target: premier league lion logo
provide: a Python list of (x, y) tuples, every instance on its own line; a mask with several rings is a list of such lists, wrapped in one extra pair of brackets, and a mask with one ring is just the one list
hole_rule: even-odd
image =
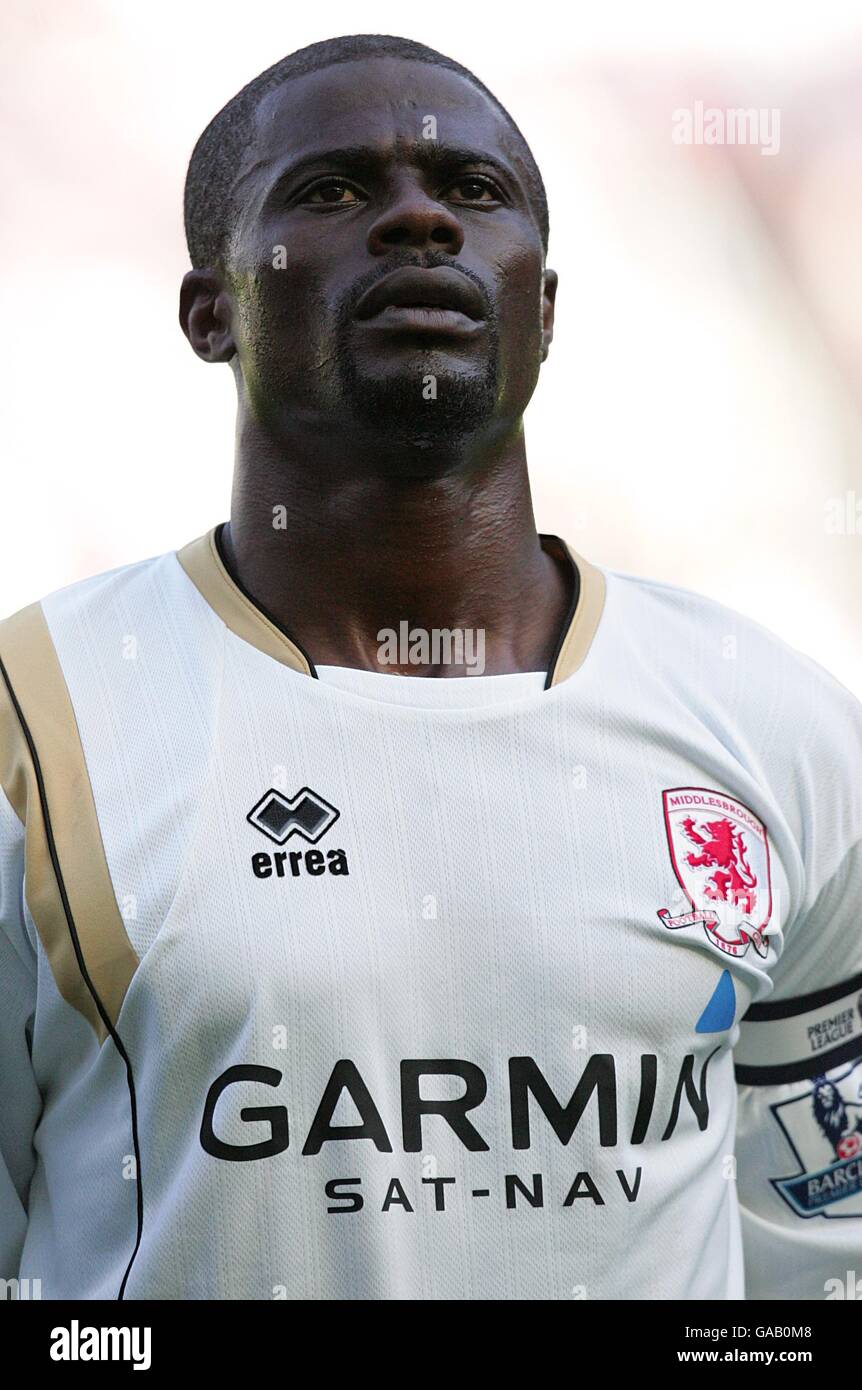
[(846, 1102), (835, 1084), (826, 1077), (815, 1078), (813, 1097), (813, 1115), (823, 1135), (831, 1143), (836, 1159), (854, 1159), (862, 1150), (862, 1105)]
[(702, 925), (708, 939), (724, 953), (738, 958), (744, 956), (751, 944), (762, 958), (768, 953), (768, 939), (764, 933), (773, 909), (768, 837), (765, 825), (742, 803), (725, 793), (703, 788), (676, 788), (663, 791), (664, 814), (672, 867), (693, 910), (674, 916), (667, 907), (658, 911), (659, 920), (670, 930)]
[(799, 1217), (862, 1218), (862, 1062), (856, 1062), (844, 1071), (814, 1077), (810, 1089), (798, 1097), (772, 1105), (771, 1109), (800, 1168), (793, 1177), (770, 1179), (773, 1187)]

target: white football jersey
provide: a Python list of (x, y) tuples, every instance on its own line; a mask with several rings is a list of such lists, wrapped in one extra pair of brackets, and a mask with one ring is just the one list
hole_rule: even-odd
[(571, 555), (576, 596), (548, 676), (429, 679), (323, 671), (251, 599), (225, 568), (217, 529), (182, 550), (70, 586), (0, 623), (0, 1274), (20, 1296), (150, 1299), (823, 1299), (862, 1262), (862, 708), (819, 666), (727, 608), (686, 591), (595, 567), (545, 536), (545, 549)]

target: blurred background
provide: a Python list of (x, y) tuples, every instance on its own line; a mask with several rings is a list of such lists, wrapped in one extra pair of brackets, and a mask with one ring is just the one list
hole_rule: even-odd
[(276, 0), (148, 0), (4, 0), (0, 29), (3, 217), (0, 227), (4, 405), (0, 421), (4, 534), (0, 562), (0, 612), (5, 614), (79, 577), (177, 547), (228, 515), (234, 402), (231, 372), (205, 367), (191, 354), (176, 321), (177, 291), (187, 264), (181, 214), (184, 169), (194, 141), (214, 112), (257, 72), (299, 46), (344, 32), (389, 32), (424, 41), (470, 66), (512, 112), (530, 143), (546, 180), (551, 210), (550, 262), (560, 273), (556, 341), (526, 421), (537, 521), (598, 563), (707, 593), (764, 623), (862, 695), (862, 15), (859, 3), (604, 3), (564, 14), (548, 3), (444, 8), (322, 0), (302, 13)]

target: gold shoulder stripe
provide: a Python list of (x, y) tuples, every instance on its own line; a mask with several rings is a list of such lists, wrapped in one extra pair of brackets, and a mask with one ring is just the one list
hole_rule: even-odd
[(139, 962), (128, 938), (113, 889), (72, 703), (41, 605), (36, 603), (0, 623), (0, 653), (6, 678), (0, 679), (0, 781), (14, 810), (25, 827), (25, 897), (61, 996), (91, 1023), (101, 1043), (109, 1034), (106, 1020), (115, 1025), (124, 997)]
[(268, 656), (299, 672), (311, 675), (309, 663), (299, 648), (239, 588), (225, 568), (216, 546), (214, 529), (177, 551), (177, 558), (188, 576), (205, 600), (233, 633)]
[(550, 686), (557, 685), (569, 677), (581, 666), (587, 655), (599, 625), (605, 603), (606, 585), (604, 574), (566, 545), (566, 549), (577, 569), (580, 577), (579, 597), (571, 623), (562, 643), (555, 663)]

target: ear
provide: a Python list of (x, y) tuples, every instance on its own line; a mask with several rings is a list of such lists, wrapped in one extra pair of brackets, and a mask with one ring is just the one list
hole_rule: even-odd
[(229, 362), (236, 353), (236, 346), (232, 334), (231, 300), (217, 271), (207, 269), (187, 271), (181, 284), (179, 318), (181, 327), (196, 354), (203, 360), (209, 362)]
[(543, 273), (542, 322), (543, 326), (542, 339), (542, 361), (546, 361), (553, 336), (555, 300), (558, 282), (557, 272), (547, 268)]

